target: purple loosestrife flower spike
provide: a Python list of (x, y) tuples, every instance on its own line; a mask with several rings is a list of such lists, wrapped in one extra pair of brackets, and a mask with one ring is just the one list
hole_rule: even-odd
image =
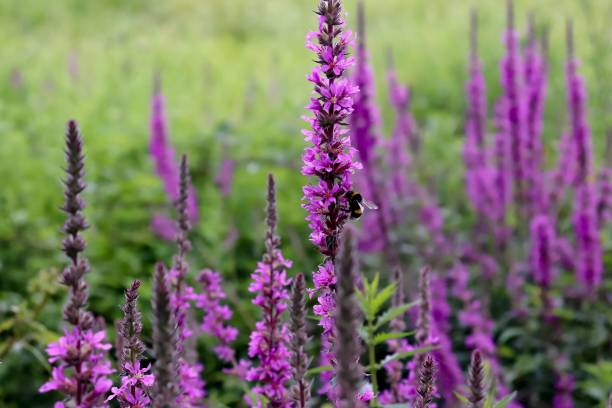
[(153, 348), (155, 359), (153, 370), (155, 377), (153, 396), (153, 408), (169, 408), (174, 406), (177, 393), (176, 379), (178, 372), (177, 339), (177, 330), (173, 309), (171, 305), (171, 290), (168, 284), (167, 271), (162, 263), (156, 263), (153, 279), (153, 296), (152, 300), (153, 328)]
[[(314, 285), (318, 293), (317, 303), (313, 309), (315, 314), (321, 317), (320, 324), (323, 328), (322, 339), (321, 364), (329, 364), (333, 357), (332, 344), (335, 310), (335, 279), (334, 264), (338, 246), (338, 236), (349, 217), (347, 193), (353, 189), (351, 176), (361, 165), (353, 159), (356, 153), (345, 125), (353, 111), (353, 98), (359, 90), (349, 79), (343, 77), (346, 70), (352, 66), (354, 60), (347, 55), (352, 44), (352, 33), (344, 29), (345, 24), (341, 0), (320, 0), (318, 8), (318, 31), (307, 34), (306, 47), (316, 54), (318, 65), (307, 78), (314, 86), (313, 96), (308, 107), (312, 115), (305, 119), (312, 129), (302, 130), (306, 141), (312, 144), (304, 150), (302, 174), (315, 177), (319, 181), (304, 187), (304, 207), (308, 213), (306, 218), (311, 229), (310, 239), (326, 258), (313, 277)], [(325, 384), (321, 391), (333, 395), (329, 373), (323, 373), (321, 377)]]
[[(83, 408), (91, 408), (101, 406), (112, 383), (107, 376), (113, 372), (106, 355), (107, 351), (111, 348), (110, 344), (104, 343), (105, 333), (103, 329), (98, 330), (92, 314), (85, 309), (88, 298), (88, 287), (84, 277), (90, 268), (87, 259), (81, 256), (87, 244), (81, 234), (88, 226), (82, 212), (85, 206), (80, 194), (85, 190), (83, 142), (76, 123), (73, 119), (67, 123), (65, 158), (67, 162), (64, 194), (65, 202), (62, 209), (68, 216), (63, 228), (66, 235), (63, 241), (63, 250), (70, 260), (70, 264), (63, 270), (61, 282), (69, 288), (69, 298), (64, 310), (64, 318), (73, 327), (64, 329), (64, 334), (55, 342), (49, 343), (47, 347), (48, 360), (52, 365), (52, 378), (40, 387), (39, 392), (43, 393), (56, 390), (65, 394), (64, 402)], [(64, 407), (63, 402), (57, 402), (55, 406)]]
[(111, 396), (107, 400), (116, 398), (122, 408), (145, 408), (150, 406), (151, 400), (149, 396), (149, 391), (154, 383), (155, 377), (151, 374), (147, 374), (152, 366), (141, 367), (141, 356), (145, 348), (140, 338), (142, 327), (141, 315), (137, 308), (138, 290), (142, 282), (135, 280), (125, 293), (126, 300), (122, 310), (124, 317), (119, 323), (119, 335), (123, 340), (122, 356), (120, 360), (122, 374), (120, 387), (113, 387)]
[(526, 97), (525, 156), (527, 192), (526, 192), (531, 214), (536, 214), (547, 210), (542, 194), (543, 188), (542, 172), (543, 156), (543, 147), (541, 138), (547, 81), (547, 65), (543, 53), (539, 46), (535, 32), (534, 15), (530, 14), (528, 22), (528, 40), (525, 50), (524, 70), (525, 90)]
[(470, 402), (469, 408), (482, 408), (485, 397), (484, 368), (482, 356), (479, 350), (474, 350), (471, 357), (468, 374), (468, 380), (469, 394), (468, 399)]
[(418, 377), (419, 383), (416, 391), (417, 393), (417, 397), (414, 406), (416, 408), (427, 408), (431, 406), (435, 392), (435, 385), (436, 369), (433, 357), (428, 353), (422, 360), (418, 370)]
[(69, 121), (67, 126), (65, 158), (67, 165), (64, 183), (66, 188), (64, 193), (65, 201), (62, 209), (68, 216), (63, 228), (66, 235), (62, 243), (63, 250), (72, 263), (64, 269), (62, 276), (62, 283), (69, 287), (70, 294), (68, 302), (64, 309), (64, 317), (66, 321), (74, 326), (84, 330), (91, 328), (93, 324), (93, 315), (85, 309), (88, 298), (88, 288), (84, 276), (89, 270), (89, 263), (87, 258), (79, 257), (87, 245), (81, 233), (89, 227), (82, 212), (86, 204), (80, 196), (86, 187), (84, 179), (84, 162), (83, 143), (76, 121)]
[(531, 267), (534, 279), (539, 286), (544, 290), (549, 289), (554, 278), (554, 262), (553, 264), (554, 247), (556, 238), (554, 225), (548, 215), (543, 214), (534, 217), (531, 223)]
[(612, 131), (609, 131), (607, 136), (605, 157), (604, 158), (604, 162), (600, 171), (597, 182), (597, 216), (599, 225), (601, 230), (605, 230), (606, 224), (612, 221)]
[(379, 184), (376, 179), (377, 169), (375, 157), (375, 149), (380, 137), (377, 131), (380, 121), (380, 115), (374, 99), (375, 93), (372, 71), (366, 46), (365, 27), (365, 13), (363, 4), (361, 0), (358, 4), (358, 38), (356, 50), (356, 67), (353, 77), (355, 85), (359, 88), (359, 93), (355, 96), (353, 106), (354, 110), (351, 116), (351, 137), (363, 167), (363, 171), (358, 174), (357, 183), (362, 195), (374, 201), (381, 208), (372, 217), (365, 217), (363, 229), (368, 234), (363, 234), (361, 246), (372, 249), (381, 248), (385, 254), (385, 258), (393, 269), (399, 262), (398, 255), (392, 245), (389, 232), (389, 211), (386, 204), (387, 200), (382, 199)]
[(415, 127), (413, 118), (410, 112), (411, 98), (410, 89), (399, 82), (392, 58), (392, 54), (389, 51), (387, 76), (389, 91), (389, 98), (395, 112), (395, 122), (392, 133), (387, 145), (389, 166), (391, 173), (389, 177), (390, 192), (395, 202), (393, 202), (394, 210), (392, 214), (395, 222), (400, 216), (395, 213), (401, 211), (401, 205), (408, 197), (410, 193), (409, 188), (408, 174), (411, 166), (411, 160), (409, 146), (416, 146)]
[(342, 248), (337, 264), (338, 276), (338, 290), (336, 296), (337, 311), (335, 320), (337, 337), (335, 349), (336, 371), (336, 378), (339, 389), (339, 402), (337, 406), (341, 408), (351, 408), (360, 406), (357, 397), (362, 370), (359, 364), (360, 347), (358, 330), (359, 324), (359, 313), (355, 295), (355, 263), (353, 251), (353, 239), (351, 229), (346, 229), (343, 235)]
[[(170, 202), (175, 203), (179, 198), (179, 167), (176, 162), (176, 154), (169, 140), (168, 131), (168, 125), (165, 110), (165, 104), (164, 97), (161, 90), (161, 80), (156, 76), (151, 106), (150, 129), (150, 141), (149, 148), (151, 157), (155, 165), (157, 175), (161, 180)], [(175, 239), (177, 231), (171, 220), (165, 214), (155, 214), (152, 220), (152, 227), (155, 233), (162, 238), (171, 241)], [(192, 186), (190, 184), (187, 203), (189, 218), (192, 222), (196, 222), (198, 218), (198, 212), (196, 194)]]
[(306, 287), (303, 273), (299, 273), (294, 279), (291, 292), (290, 319), (289, 329), (290, 329), (290, 338), (291, 362), (293, 378), (293, 383), (290, 391), (292, 399), (295, 403), (297, 408), (305, 408), (310, 396), (311, 382), (306, 379), (306, 372), (311, 362), (311, 360), (306, 353), (305, 348), (309, 338), (307, 334), (306, 321), (306, 310), (305, 297)]
[(353, 160), (355, 153), (344, 125), (353, 111), (353, 96), (357, 94), (358, 88), (342, 75), (353, 63), (353, 59), (346, 56), (352, 41), (351, 31), (344, 31), (344, 22), (340, 0), (321, 0), (318, 9), (318, 31), (307, 35), (307, 47), (317, 55), (319, 65), (307, 78), (314, 86), (314, 95), (308, 108), (313, 114), (305, 120), (311, 125), (312, 130), (303, 130), (307, 141), (313, 144), (304, 151), (302, 174), (317, 177), (320, 182), (304, 187), (304, 207), (309, 213), (307, 220), (312, 231), (310, 238), (313, 243), (318, 246), (322, 254), (330, 258), (333, 265), (338, 245), (337, 238), (344, 224), (348, 218), (346, 193), (352, 189), (351, 176), (360, 165)]
[(473, 9), (471, 16), (469, 71), (469, 78), (465, 86), (465, 90), (468, 103), (465, 126), (464, 160), (466, 164), (466, 182), (467, 192), (474, 207), (479, 213), (486, 215), (487, 205), (485, 191), (488, 187), (485, 177), (491, 174), (486, 169), (485, 139), (487, 111), (486, 85), (482, 69), (482, 64), (478, 56), (477, 41), (477, 14)]
[(566, 65), (567, 99), (570, 130), (574, 146), (575, 162), (576, 163), (574, 185), (577, 187), (585, 184), (591, 179), (593, 170), (592, 165), (592, 149), (591, 132), (587, 117), (586, 107), (587, 101), (586, 87), (582, 78), (577, 72), (579, 62), (574, 53), (573, 29), (571, 21), (568, 21), (566, 30), (567, 40), (567, 61)]
[(366, 47), (365, 26), (365, 15), (363, 3), (361, 0), (358, 4), (358, 20), (355, 73), (353, 74), (354, 83), (359, 89), (359, 93), (354, 97), (353, 108), (353, 112), (351, 116), (351, 139), (355, 148), (357, 149), (360, 160), (366, 173), (374, 158), (375, 148), (378, 141), (379, 137), (375, 132), (375, 127), (379, 125), (380, 119), (378, 110), (374, 102), (374, 81), (369, 60), (368, 52)]
[(287, 307), (289, 279), (287, 277), (287, 269), (291, 267), (291, 261), (285, 259), (279, 248), (280, 240), (276, 232), (277, 220), (275, 189), (274, 179), (270, 173), (268, 178), (267, 215), (266, 219), (267, 227), (265, 242), (266, 251), (252, 276), (252, 281), (249, 287), (249, 291), (256, 294), (253, 303), (262, 309), (262, 320), (257, 322), (255, 330), (251, 333), (249, 345), (249, 357), (259, 359), (259, 365), (252, 367), (247, 374), (247, 379), (258, 383), (253, 392), (264, 397), (268, 400), (269, 407), (280, 408), (291, 407), (291, 403), (286, 384), (291, 377), (291, 367), (289, 363), (291, 354), (287, 348), (289, 333), (287, 328), (283, 321), (283, 315)]
[(508, 21), (504, 40), (506, 47), (506, 52), (501, 64), (501, 78), (503, 93), (500, 106), (504, 120), (504, 128), (505, 137), (509, 140), (511, 161), (509, 160), (513, 183), (515, 203), (520, 209), (524, 202), (525, 160), (525, 102), (522, 79), (522, 62), (519, 50), (518, 35), (514, 27), (514, 19), (513, 0), (507, 0), (508, 9), (507, 13)]
[(553, 399), (553, 408), (573, 408), (574, 406), (572, 395), (575, 387), (575, 383), (574, 376), (569, 373), (557, 372), (559, 373), (555, 373), (555, 395)]
[(574, 213), (573, 216), (574, 230), (576, 238), (576, 268), (577, 280), (585, 287), (588, 294), (592, 295), (593, 293), (601, 283), (603, 278), (603, 267), (602, 250), (597, 221), (597, 215), (595, 205), (595, 193), (593, 183), (587, 183), (586, 185), (579, 187), (576, 192)]
[(175, 204), (177, 217), (176, 226), (178, 232), (176, 237), (177, 247), (177, 252), (173, 260), (173, 265), (170, 276), (173, 287), (171, 300), (177, 325), (178, 336), (177, 349), (179, 356), (178, 362), (179, 370), (179, 392), (176, 402), (183, 407), (199, 407), (205, 395), (204, 382), (200, 377), (203, 367), (200, 363), (196, 362), (195, 342), (187, 340), (192, 336), (191, 325), (192, 327), (191, 316), (189, 312), (189, 300), (193, 290), (186, 281), (189, 270), (189, 265), (186, 257), (191, 248), (191, 244), (188, 238), (188, 234), (191, 228), (188, 210), (190, 180), (186, 154), (181, 157), (179, 184), (179, 195)]

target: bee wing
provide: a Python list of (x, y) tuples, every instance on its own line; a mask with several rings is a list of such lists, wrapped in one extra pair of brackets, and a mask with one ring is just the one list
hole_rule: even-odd
[(371, 210), (378, 210), (379, 208), (377, 205), (365, 199), (363, 199), (362, 202), (363, 206)]

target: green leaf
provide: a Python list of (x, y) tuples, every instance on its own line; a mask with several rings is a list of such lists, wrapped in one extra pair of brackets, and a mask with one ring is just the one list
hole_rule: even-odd
[(418, 303), (418, 301), (413, 302), (389, 308), (382, 314), (378, 318), (374, 327), (375, 330), (379, 329), (382, 326), (387, 323), (404, 314)]
[(513, 392), (513, 393), (506, 396), (502, 399), (496, 403), (495, 403), (493, 407), (496, 408), (504, 408), (515, 398), (516, 394), (516, 392)]
[(411, 408), (409, 404), (407, 403), (394, 403), (392, 404), (382, 405), (383, 408)]
[(375, 316), (379, 311), (382, 306), (392, 297), (396, 290), (396, 284), (392, 283), (383, 289), (375, 295), (371, 302), (369, 310), (371, 314), (371, 320), (374, 320)]
[(382, 343), (388, 340), (399, 339), (407, 337), (413, 334), (414, 334), (414, 330), (409, 332), (394, 332), (382, 333), (375, 335), (373, 341), (372, 340), (373, 345), (377, 345)]
[(329, 365), (323, 365), (325, 366), (321, 366), (309, 369), (306, 374), (309, 375), (316, 375), (322, 373), (322, 372), (333, 371), (333, 366)]
[(459, 400), (463, 403), (467, 405), (471, 404), (467, 397), (463, 395), (458, 392), (454, 392), (454, 394), (457, 398)]

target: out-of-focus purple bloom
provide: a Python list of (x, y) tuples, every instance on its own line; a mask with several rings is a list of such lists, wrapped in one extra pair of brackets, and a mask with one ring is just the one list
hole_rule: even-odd
[(524, 76), (526, 100), (525, 150), (526, 190), (526, 197), (531, 215), (546, 211), (543, 193), (542, 167), (543, 163), (543, 147), (541, 137), (543, 125), (544, 104), (546, 93), (548, 71), (546, 62), (536, 39), (533, 15), (529, 17), (529, 32), (527, 44), (524, 53)]
[[(157, 80), (151, 104), (150, 131), (150, 136), (149, 149), (151, 157), (155, 165), (157, 175), (161, 180), (170, 202), (174, 204), (179, 198), (179, 167), (176, 161), (176, 154), (170, 142), (168, 134), (168, 127), (165, 110), (165, 102), (159, 82)], [(161, 238), (168, 240), (173, 240), (176, 236), (177, 232), (175, 226), (172, 226), (172, 222), (168, 216), (161, 214), (156, 214), (153, 219), (151, 226), (154, 232)], [(187, 212), (191, 222), (196, 222), (198, 218), (198, 211), (196, 193), (190, 183), (189, 188), (187, 204)]]
[(602, 251), (598, 228), (594, 186), (590, 182), (578, 188), (576, 192), (573, 220), (574, 228), (576, 239), (576, 278), (585, 288), (590, 295), (601, 284), (603, 277), (603, 266)]
[(573, 408), (574, 406), (572, 396), (575, 386), (574, 376), (569, 373), (556, 373), (555, 384), (555, 394), (553, 400), (553, 408)]
[(236, 164), (234, 160), (227, 156), (227, 152), (224, 152), (224, 155), (218, 168), (217, 173), (215, 177), (215, 182), (219, 189), (223, 198), (228, 198), (231, 194), (233, 178)]
[(237, 329), (227, 324), (232, 316), (232, 310), (226, 305), (222, 305), (221, 301), (227, 297), (221, 285), (222, 279), (219, 273), (205, 268), (200, 274), (198, 279), (202, 286), (202, 292), (194, 295), (195, 305), (202, 310), (204, 314), (201, 326), (201, 331), (214, 337), (219, 341), (219, 345), (215, 346), (213, 350), (222, 361), (229, 363), (235, 363), (235, 351), (230, 345), (236, 338), (238, 333)]
[[(410, 142), (414, 139), (414, 120), (410, 112), (411, 98), (410, 88), (404, 86), (399, 82), (395, 68), (390, 60), (387, 75), (390, 101), (395, 111), (395, 122), (391, 136), (387, 143), (387, 152), (389, 171), (389, 193), (395, 202), (392, 202), (395, 212), (400, 211), (403, 202), (408, 198), (409, 192), (409, 183), (408, 176), (411, 164), (411, 159), (409, 151)], [(394, 213), (394, 218), (396, 219), (400, 216)]]
[(605, 230), (606, 224), (612, 222), (612, 131), (609, 131), (607, 135), (604, 161), (597, 180), (597, 211), (600, 230)]
[(482, 68), (482, 63), (478, 55), (477, 44), (477, 16), (474, 10), (471, 16), (471, 49), (469, 61), (469, 78), (465, 87), (466, 96), (468, 103), (465, 125), (464, 159), (466, 166), (466, 189), (472, 205), (481, 216), (490, 219), (495, 219), (495, 214), (493, 210), (495, 201), (494, 190), (494, 180), (495, 172), (490, 168), (486, 142), (487, 107), (486, 86)]
[(593, 176), (591, 131), (588, 121), (586, 108), (587, 100), (586, 88), (582, 77), (578, 74), (577, 69), (579, 65), (579, 60), (574, 56), (573, 34), (571, 22), (568, 22), (567, 29), (567, 50), (566, 75), (567, 102), (571, 137), (574, 145), (575, 176), (573, 182), (576, 187), (584, 185), (590, 181)]
[(285, 259), (279, 248), (280, 240), (276, 233), (277, 220), (275, 190), (273, 177), (269, 174), (268, 185), (267, 230), (265, 239), (266, 251), (252, 276), (252, 281), (249, 287), (249, 291), (256, 294), (253, 303), (262, 309), (262, 319), (256, 323), (255, 330), (251, 333), (249, 345), (249, 357), (259, 360), (259, 364), (252, 367), (248, 372), (247, 380), (257, 382), (253, 392), (266, 398), (270, 407), (283, 408), (292, 406), (286, 385), (291, 376), (291, 367), (289, 363), (291, 355), (287, 347), (289, 336), (288, 329), (282, 318), (283, 314), (287, 308), (289, 279), (287, 277), (287, 271), (291, 266), (291, 261)]
[(508, 3), (508, 22), (506, 31), (504, 35), (504, 41), (506, 48), (506, 53), (501, 62), (501, 83), (503, 91), (498, 107), (504, 120), (501, 129), (510, 145), (509, 149), (510, 155), (509, 165), (511, 170), (515, 203), (520, 209), (524, 203), (524, 186), (526, 175), (525, 139), (526, 100), (522, 78), (523, 62), (520, 53), (518, 35), (514, 27), (514, 17), (513, 4), (511, 0)]
[(573, 183), (575, 179), (576, 170), (575, 151), (575, 145), (571, 133), (565, 132), (559, 140), (558, 155), (556, 167), (552, 170), (548, 176), (548, 183), (549, 185), (547, 197), (548, 201), (544, 203), (544, 206), (549, 208), (552, 213), (557, 209), (562, 202), (565, 195), (568, 189)]
[(530, 225), (531, 237), (531, 252), (530, 256), (531, 268), (534, 280), (544, 289), (549, 289), (555, 276), (554, 262), (555, 236), (555, 228), (549, 216), (544, 214), (535, 216), (532, 220)]
[(506, 219), (508, 208), (511, 202), (512, 190), (511, 159), (510, 155), (511, 147), (511, 140), (507, 135), (506, 129), (508, 120), (505, 116), (502, 101), (498, 101), (495, 107), (494, 121), (496, 129), (493, 150), (493, 155), (495, 159), (495, 165), (493, 175), (493, 189), (495, 198), (492, 202), (491, 211), (496, 221), (494, 232), (495, 238), (498, 246), (503, 246), (507, 238), (507, 227)]

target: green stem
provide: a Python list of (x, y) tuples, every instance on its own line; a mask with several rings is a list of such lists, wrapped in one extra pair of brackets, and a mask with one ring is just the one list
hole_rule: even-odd
[(375, 346), (373, 340), (375, 333), (372, 320), (368, 318), (368, 343), (369, 365), (369, 372), (371, 380), (374, 397), (372, 401), (372, 407), (379, 407), (378, 396), (377, 366), (376, 362), (375, 351)]

